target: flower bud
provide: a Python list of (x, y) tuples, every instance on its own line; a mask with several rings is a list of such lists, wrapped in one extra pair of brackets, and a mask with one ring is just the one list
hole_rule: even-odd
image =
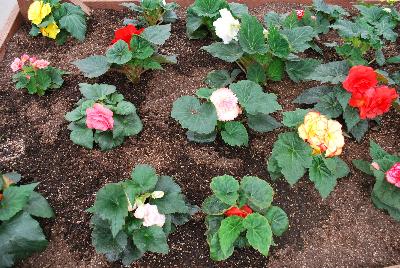
[(164, 192), (162, 191), (154, 191), (151, 195), (152, 198), (154, 199), (158, 199), (163, 197), (164, 196)]
[(372, 162), (371, 165), (374, 169), (379, 170), (380, 170), (380, 167), (378, 163), (374, 162)]

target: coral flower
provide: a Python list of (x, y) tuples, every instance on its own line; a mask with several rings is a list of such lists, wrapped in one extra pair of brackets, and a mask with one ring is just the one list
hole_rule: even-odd
[(44, 2), (42, 1), (35, 1), (29, 6), (28, 13), (28, 19), (33, 22), (32, 23), (36, 25), (40, 24), (45, 17), (51, 13), (51, 7), (49, 3), (44, 4)]
[(44, 28), (40, 28), (40, 30), (43, 36), (48, 37), (52, 39), (55, 39), (58, 34), (60, 31), (60, 30), (56, 23), (51, 23)]
[(213, 92), (210, 98), (211, 101), (214, 105), (216, 109), (218, 120), (223, 121), (230, 121), (235, 119), (241, 112), (241, 110), (238, 104), (238, 100), (236, 96), (230, 89), (226, 88), (221, 88)]
[(343, 83), (343, 87), (349, 92), (354, 93), (363, 93), (367, 90), (372, 87), (374, 87), (378, 84), (377, 75), (373, 68), (365, 66), (359, 65), (360, 66), (355, 66), (351, 68), (347, 77)]
[(309, 112), (304, 119), (304, 123), (298, 127), (298, 131), (299, 135), (304, 141), (308, 142), (313, 149), (313, 154), (318, 154), (325, 153), (325, 157), (331, 157), (339, 155), (342, 153), (342, 149), (344, 145), (344, 137), (342, 133), (342, 127), (340, 123), (334, 120), (329, 120), (324, 116), (317, 112)]
[(216, 35), (222, 39), (224, 44), (228, 44), (233, 40), (237, 40), (237, 36), (239, 32), (240, 28), (240, 22), (232, 16), (231, 12), (228, 9), (224, 8), (219, 11), (221, 17), (216, 20), (213, 24), (215, 28)]
[(386, 173), (386, 180), (390, 183), (394, 185), (399, 188), (400, 188), (400, 163), (397, 163), (391, 167)]
[(87, 127), (91, 129), (95, 129), (103, 131), (112, 130), (114, 125), (113, 112), (109, 109), (98, 103), (94, 103), (93, 108), (87, 108), (86, 111), (86, 123)]
[(117, 41), (121, 40), (125, 41), (129, 46), (130, 44), (130, 42), (133, 35), (140, 35), (144, 30), (144, 28), (140, 29), (137, 29), (133, 24), (129, 24), (129, 25), (115, 31), (114, 35), (114, 39), (112, 40), (112, 44), (116, 43)]
[(244, 218), (246, 218), (249, 214), (253, 213), (252, 209), (249, 206), (245, 205), (240, 208), (234, 206), (229, 209), (226, 211), (225, 211), (224, 215), (228, 217), (231, 216), (238, 216)]

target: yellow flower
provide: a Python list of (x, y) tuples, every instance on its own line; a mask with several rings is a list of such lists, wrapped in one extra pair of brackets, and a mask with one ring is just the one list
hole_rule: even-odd
[(313, 154), (320, 154), (325, 152), (325, 157), (331, 157), (336, 156), (341, 154), (344, 143), (344, 138), (342, 132), (342, 127), (340, 123), (334, 120), (329, 120), (324, 116), (317, 112), (309, 112), (304, 119), (304, 123), (298, 127), (298, 131), (299, 135), (304, 141), (308, 142), (313, 149)]
[(57, 35), (60, 31), (60, 30), (56, 23), (52, 22), (54, 23), (49, 24), (48, 26), (44, 28), (40, 28), (42, 35), (50, 38), (55, 39)]
[(28, 19), (33, 22), (32, 23), (36, 25), (40, 24), (45, 17), (49, 14), (51, 13), (51, 7), (49, 3), (44, 4), (43, 1), (34, 1), (30, 6), (28, 10)]

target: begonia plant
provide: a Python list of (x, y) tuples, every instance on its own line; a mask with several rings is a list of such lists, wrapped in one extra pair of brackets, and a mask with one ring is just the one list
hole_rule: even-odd
[(72, 142), (85, 148), (92, 149), (95, 143), (99, 144), (101, 150), (110, 150), (122, 144), (126, 138), (140, 133), (143, 127), (142, 123), (136, 111), (134, 104), (125, 100), (122, 94), (118, 93), (115, 86), (104, 84), (93, 84), (79, 83), (81, 93), (83, 97), (77, 104), (75, 109), (65, 115), (65, 119), (70, 122), (68, 129), (71, 130), (70, 138)]
[(372, 201), (377, 208), (388, 212), (395, 220), (400, 221), (400, 158), (398, 154), (390, 154), (373, 141), (371, 139), (370, 144), (370, 155), (372, 159), (372, 162), (361, 160), (353, 160), (353, 164), (360, 170), (369, 175), (374, 176), (376, 180), (371, 194)]
[(139, 14), (137, 19), (125, 19), (123, 24), (134, 24), (140, 27), (144, 27), (162, 24), (174, 23), (178, 19), (175, 9), (179, 8), (179, 5), (174, 2), (168, 3), (164, 0), (141, 0), (139, 5), (132, 2), (124, 3), (120, 4), (126, 7), (132, 11)]
[(30, 33), (33, 36), (37, 36), (41, 34), (46, 37), (53, 39), (59, 44), (64, 44), (69, 36), (71, 36), (81, 41), (85, 39), (87, 24), (85, 14), (80, 7), (70, 3), (64, 2), (62, 4), (60, 0), (34, 0), (28, 10), (28, 19), (32, 22), (32, 27)]
[(202, 206), (202, 211), (206, 214), (205, 221), (207, 228), (206, 235), (210, 250), (211, 259), (218, 261), (224, 260), (228, 258), (232, 255), (235, 248), (244, 248), (251, 247), (255, 249), (265, 256), (268, 256), (270, 247), (275, 245), (273, 240), (273, 236), (281, 236), (289, 228), (289, 220), (284, 210), (277, 206), (272, 205), (274, 192), (271, 186), (265, 181), (257, 177), (249, 176), (243, 177), (240, 182), (233, 177), (228, 175), (212, 178), (211, 187), (213, 194), (205, 199)]
[(47, 246), (48, 242), (38, 222), (35, 218), (50, 218), (54, 217), (54, 213), (47, 201), (42, 195), (34, 190), (39, 183), (34, 183), (23, 185), (17, 185), (21, 178), (21, 175), (17, 173), (8, 173), (2, 174), (0, 171), (0, 263), (0, 267), (12, 267), (18, 261), (28, 257), (33, 254), (43, 251)]
[(282, 109), (277, 100), (277, 96), (272, 93), (265, 93), (261, 87), (256, 83), (245, 79), (234, 84), (232, 78), (227, 71), (217, 71), (209, 74), (207, 80), (208, 84), (211, 88), (203, 88), (197, 89), (196, 96), (183, 96), (177, 99), (173, 104), (171, 115), (174, 119), (180, 123), (182, 127), (188, 130), (186, 134), (188, 139), (191, 141), (203, 143), (212, 142), (216, 139), (217, 133), (220, 132), (223, 141), (231, 146), (247, 146), (249, 141), (248, 134), (244, 122), (253, 130), (259, 132), (266, 132), (271, 131), (281, 126), (270, 114)]
[(315, 72), (307, 78), (311, 80), (316, 80), (325, 83), (329, 83), (332, 85), (311, 88), (302, 93), (294, 102), (304, 104), (315, 104), (314, 109), (332, 118), (337, 118), (342, 116), (347, 126), (347, 131), (360, 141), (368, 130), (370, 120), (378, 120), (378, 117), (388, 112), (393, 103), (398, 102), (398, 94), (395, 88), (385, 85), (390, 82), (388, 73), (365, 66), (354, 66), (349, 69), (349, 64), (345, 61), (340, 61), (323, 64), (316, 68)]
[(170, 36), (171, 24), (150, 26), (146, 28), (138, 28), (132, 24), (128, 25), (115, 31), (115, 37), (111, 42), (113, 45), (106, 51), (106, 55), (96, 55), (73, 62), (84, 74), (84, 76), (89, 78), (98, 77), (104, 74), (109, 70), (119, 72), (125, 74), (128, 79), (134, 83), (139, 82), (141, 74), (148, 70), (158, 70), (163, 69), (161, 64), (168, 63), (176, 64), (176, 55), (166, 56), (158, 53), (158, 46), (163, 45)]
[(314, 111), (297, 109), (294, 111), (284, 112), (283, 124), (287, 127), (295, 129), (295, 132), (286, 132), (278, 135), (278, 139), (274, 144), (272, 153), (268, 160), (267, 167), (270, 174), (271, 178), (276, 179), (283, 177), (290, 185), (294, 185), (308, 171), (309, 177), (320, 194), (322, 198), (326, 198), (333, 190), (337, 183), (337, 180), (348, 175), (349, 169), (347, 165), (339, 156), (342, 152), (345, 143), (340, 123)]
[(130, 179), (116, 183), (108, 183), (98, 191), (94, 205), (87, 211), (93, 214), (91, 219), (92, 235), (92, 242), (97, 252), (106, 256), (109, 261), (121, 260), (124, 265), (128, 266), (134, 261), (139, 259), (147, 252), (166, 254), (170, 251), (167, 243), (168, 235), (174, 231), (178, 225), (185, 224), (198, 209), (188, 203), (179, 186), (171, 176), (158, 176), (153, 168), (148, 165), (137, 165), (132, 171)]
[(21, 89), (26, 88), (29, 94), (37, 94), (41, 96), (45, 94), (47, 90), (60, 88), (64, 81), (62, 76), (67, 73), (60, 69), (50, 66), (48, 61), (24, 54), (19, 58), (15, 58), (11, 65), (12, 72), (17, 72), (13, 76), (13, 80), (16, 84), (16, 89)]

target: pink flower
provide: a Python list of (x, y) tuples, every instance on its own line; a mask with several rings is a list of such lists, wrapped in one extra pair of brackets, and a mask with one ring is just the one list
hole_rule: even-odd
[(29, 55), (25, 54), (21, 57), (22, 62), (26, 62), (27, 61), (30, 59)]
[(214, 105), (216, 109), (218, 120), (223, 121), (229, 121), (233, 120), (241, 113), (241, 109), (238, 104), (238, 100), (234, 93), (229, 89), (227, 88), (221, 88), (213, 92), (210, 98), (211, 101)]
[(26, 77), (28, 80), (32, 77), (30, 75), (26, 75)]
[(32, 65), (34, 68), (41, 69), (46, 68), (50, 63), (48, 61), (44, 60), (37, 60), (33, 62)]
[(139, 219), (143, 219), (143, 226), (148, 227), (155, 225), (161, 227), (164, 225), (165, 221), (165, 215), (159, 213), (156, 205), (146, 204), (139, 206), (136, 210), (134, 214), (135, 217)]
[(23, 60), (22, 62), (20, 58), (15, 58), (11, 65), (11, 68), (13, 72), (17, 72), (17, 71), (21, 70), (24, 65), (24, 64)]
[(298, 20), (301, 20), (305, 13), (304, 10), (296, 10), (296, 13)]
[(400, 188), (400, 162), (399, 162), (395, 164), (386, 172), (386, 180), (390, 183), (394, 185), (399, 188)]
[(93, 129), (104, 131), (108, 130), (112, 130), (114, 125), (113, 112), (109, 109), (98, 103), (95, 103), (92, 108), (87, 108), (86, 111), (86, 124), (88, 128)]
[(30, 63), (34, 63), (37, 59), (37, 58), (33, 56), (34, 57), (29, 58)]
[(371, 165), (374, 169), (379, 170), (380, 170), (380, 167), (378, 163), (374, 162), (372, 162)]

